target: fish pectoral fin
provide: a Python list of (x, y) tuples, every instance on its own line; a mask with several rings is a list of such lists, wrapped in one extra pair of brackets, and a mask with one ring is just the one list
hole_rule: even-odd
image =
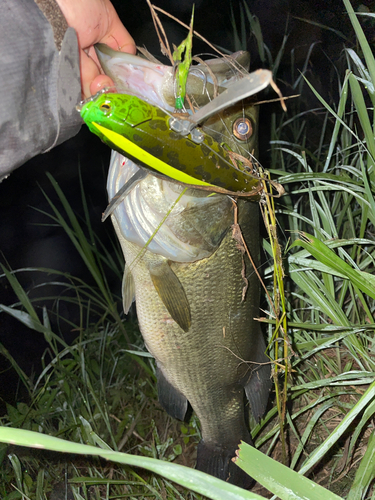
[(125, 264), (124, 275), (123, 274), (122, 286), (123, 308), (125, 314), (128, 314), (130, 308), (135, 298), (135, 285), (133, 277), (130, 271), (129, 266)]
[(171, 268), (167, 261), (151, 265), (149, 270), (152, 281), (159, 296), (174, 321), (186, 332), (188, 331), (191, 325), (191, 315), (190, 306), (183, 287), (178, 278)]
[(159, 366), (157, 366), (157, 385), (159, 401), (161, 405), (164, 409), (171, 417), (184, 421), (185, 417), (188, 407), (188, 401), (186, 397), (167, 380)]
[[(119, 190), (114, 196), (111, 200), (105, 211), (102, 215), (101, 221), (104, 222), (114, 211), (118, 206), (132, 190), (136, 185), (148, 175), (148, 171), (141, 168), (139, 168), (135, 173)], [(115, 160), (116, 156), (112, 154), (110, 170), (112, 165)]]

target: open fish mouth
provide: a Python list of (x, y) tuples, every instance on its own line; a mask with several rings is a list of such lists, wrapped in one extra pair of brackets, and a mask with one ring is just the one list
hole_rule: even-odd
[[(112, 78), (118, 92), (136, 95), (149, 102), (170, 111), (174, 109), (176, 95), (175, 82), (175, 71), (173, 67), (162, 64), (147, 52), (152, 61), (144, 57), (116, 51), (103, 44), (95, 44), (95, 50), (101, 65), (105, 73)], [(193, 95), (196, 106), (201, 106), (213, 99), (215, 95), (219, 94), (248, 72), (250, 62), (249, 53), (240, 50), (230, 56), (202, 61), (200, 59), (200, 64), (191, 66), (187, 80), (186, 89), (188, 95)]]

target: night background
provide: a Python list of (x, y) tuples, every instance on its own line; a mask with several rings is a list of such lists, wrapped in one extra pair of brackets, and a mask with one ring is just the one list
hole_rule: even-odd
[[(110, 220), (102, 224), (100, 220), (107, 203), (105, 185), (111, 151), (83, 126), (78, 135), (44, 155), (36, 157), (15, 171), (0, 184), (0, 261), (7, 269), (48, 268), (70, 274), (90, 283), (91, 277), (63, 228), (53, 222), (45, 213), (52, 213), (43, 191), (57, 206), (62, 206), (45, 172), (50, 172), (61, 188), (76, 214), (83, 218), (80, 176), (89, 208), (92, 227), (102, 242), (112, 248), (115, 237)], [(327, 101), (338, 99), (337, 75), (333, 66), (342, 64), (343, 47), (355, 46), (355, 36), (342, 1), (280, 0), (246, 0), (251, 13), (259, 18), (264, 40), (274, 60), (283, 42), (284, 36), (288, 35), (276, 82), (285, 97), (295, 93), (290, 84), (298, 69), (302, 70), (311, 49), (305, 76)], [(232, 19), (239, 28), (243, 2), (196, 0), (195, 5), (194, 29), (214, 44), (231, 51), (235, 50)], [(0, 342), (27, 374), (36, 376), (41, 370), (41, 357), (47, 345), (42, 334), (29, 329), (6, 313), (0, 312)], [(145, 1), (117, 1), (112, 2), (137, 45), (146, 47), (152, 54), (161, 59), (159, 47), (148, 6)], [(25, 271), (17, 273), (17, 278), (31, 299), (58, 295), (63, 288), (52, 283), (59, 278), (52, 274)], [(27, 395), (10, 365), (4, 358), (0, 364), (0, 413), (6, 412), (6, 403), (27, 400)], [(59, 315), (68, 321), (63, 321), (51, 315), (52, 327), (70, 344), (78, 334), (68, 324), (79, 322), (79, 308), (63, 300), (58, 307)], [(269, 163), (270, 113), (283, 113), (278, 102), (262, 106), (260, 113), (260, 162), (266, 169)], [(189, 25), (193, 1), (185, 0), (161, 0), (156, 4)], [(179, 44), (187, 32), (172, 20), (159, 14), (171, 43)], [(312, 114), (306, 129), (307, 142), (312, 144), (320, 140), (321, 118), (316, 114)], [(247, 49), (251, 54), (251, 71), (265, 66), (259, 59), (255, 38), (249, 33), (247, 25)], [(11, 305), (18, 301), (3, 274), (0, 283), (0, 304)], [(319, 107), (318, 100), (305, 88), (305, 93), (300, 96), (301, 110)], [(194, 38), (193, 54), (212, 54), (212, 50), (199, 40)], [(108, 279), (115, 294), (121, 297), (121, 282), (116, 275), (109, 273)], [(374, 1), (351, 1), (355, 11), (360, 4), (373, 11)], [(369, 41), (374, 41), (374, 31), (371, 23), (362, 23)], [(260, 97), (266, 99), (275, 96), (265, 93)], [(42, 302), (49, 308), (53, 301)]]

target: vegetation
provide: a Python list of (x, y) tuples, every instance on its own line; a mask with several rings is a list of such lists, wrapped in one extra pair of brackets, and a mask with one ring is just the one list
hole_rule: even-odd
[[(273, 116), (270, 175), (286, 188), (287, 193), (276, 206), (280, 240), (284, 241), (283, 262), (285, 273), (285, 308), (287, 323), (275, 333), (273, 306), (268, 303), (269, 313), (264, 320), (268, 328), (271, 358), (276, 360), (279, 374), (288, 367), (286, 392), (288, 402), (281, 427), (276, 408), (272, 408), (252, 431), (258, 451), (242, 443), (237, 463), (269, 491), (281, 498), (336, 499), (345, 497), (351, 500), (375, 497), (371, 486), (375, 475), (374, 458), (375, 369), (374, 346), (375, 283), (374, 272), (375, 246), (375, 133), (375, 59), (349, 1), (343, 0), (358, 40), (357, 50), (346, 49), (347, 72), (340, 78), (339, 101), (329, 104), (300, 76), (293, 86), (298, 91), (308, 84), (320, 102), (321, 136), (314, 149), (305, 132), (310, 115), (298, 109), (298, 100), (289, 101), (289, 112)], [(75, 499), (102, 498), (140, 498), (175, 499), (208, 497), (213, 499), (266, 498), (270, 494), (258, 486), (253, 492), (247, 492), (181, 465), (194, 463), (194, 445), (199, 439), (199, 424), (193, 416), (189, 424), (174, 423), (157, 405), (154, 364), (143, 346), (134, 321), (123, 322), (120, 298), (112, 296), (104, 270), (121, 275), (122, 264), (119, 250), (117, 260), (100, 243), (90, 229), (89, 219), (79, 220), (69, 206), (57, 183), (51, 178), (64, 210), (58, 210), (51, 202), (52, 218), (65, 228), (94, 279), (95, 287), (72, 278), (59, 284), (63, 291), (55, 300), (75, 301), (80, 311), (80, 323), (69, 325), (80, 332), (73, 345), (66, 345), (52, 329), (50, 319), (57, 311), (45, 309), (43, 297), (33, 302), (19, 284), (16, 273), (2, 268), (19, 300), (11, 306), (0, 305), (0, 312), (10, 314), (45, 337), (49, 345), (39, 377), (35, 381), (24, 374), (7, 351), (0, 346), (2, 355), (14, 366), (29, 395), (29, 402), (7, 407), (7, 414), (0, 419), (0, 442), (16, 444), (27, 448), (0, 444), (0, 497), (5, 500), (51, 498), (51, 491), (66, 499), (65, 479), (72, 489)], [(272, 281), (274, 271), (272, 265), (264, 271), (264, 278), (274, 302), (279, 303)], [(259, 26), (249, 12), (243, 12), (251, 22), (264, 58), (269, 54), (262, 42)], [(288, 469), (275, 460), (281, 460), (280, 427), (285, 438)], [(264, 248), (271, 262), (271, 244), (265, 239)], [(286, 355), (279, 345), (278, 333), (288, 349)], [(72, 454), (50, 454), (39, 448)], [(281, 55), (272, 67), (277, 70)]]

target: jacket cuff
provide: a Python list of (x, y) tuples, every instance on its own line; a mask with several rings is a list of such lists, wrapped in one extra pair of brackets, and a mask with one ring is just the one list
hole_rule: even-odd
[(57, 101), (57, 109), (55, 110), (57, 121), (57, 129), (55, 138), (53, 142), (44, 152), (48, 151), (57, 145), (60, 144), (78, 133), (83, 122), (81, 117), (76, 109), (76, 105), (81, 101), (81, 85), (79, 63), (79, 52), (76, 31), (72, 28), (68, 28), (61, 43), (61, 48), (58, 62), (56, 83)]
[(60, 51), (65, 34), (68, 28), (67, 22), (59, 6), (55, 0), (34, 0), (37, 5), (48, 21), (53, 31), (54, 39), (57, 50)]
[(79, 56), (78, 43), (76, 33), (73, 28), (69, 28), (66, 20), (59, 6), (55, 0), (34, 0), (52, 28), (55, 44), (59, 54), (59, 59), (57, 73), (57, 129), (56, 136), (52, 144), (42, 152), (47, 152), (57, 145), (77, 134), (80, 128), (82, 121), (75, 107), (81, 99), (81, 88), (79, 68)]

